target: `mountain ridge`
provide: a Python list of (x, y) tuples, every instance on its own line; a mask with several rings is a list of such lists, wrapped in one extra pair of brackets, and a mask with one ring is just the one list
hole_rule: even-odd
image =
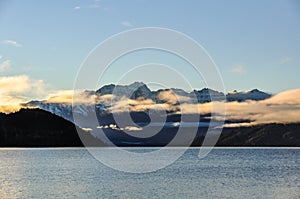
[[(141, 95), (125, 95), (128, 94), (134, 94), (138, 91), (144, 93), (145, 98), (155, 99), (152, 95), (156, 95), (161, 92), (169, 90), (173, 91), (175, 94), (185, 96), (193, 97), (193, 94), (195, 94), (197, 98), (199, 103), (204, 103), (212, 101), (209, 96), (210, 95), (215, 96), (213, 101), (221, 100), (225, 98), (221, 96), (225, 96), (227, 101), (238, 101), (240, 102), (248, 100), (253, 100), (257, 101), (266, 99), (271, 97), (272, 95), (268, 93), (259, 90), (259, 89), (255, 88), (249, 91), (241, 91), (239, 92), (235, 90), (237, 92), (228, 92), (226, 95), (222, 92), (218, 91), (208, 88), (203, 88), (199, 90), (194, 90), (190, 92), (184, 90), (180, 88), (169, 88), (154, 90), (150, 90), (146, 84), (142, 82), (135, 82), (128, 85), (117, 85), (113, 84), (105, 85), (95, 91), (95, 94), (101, 95), (110, 94), (122, 95), (127, 97), (131, 99), (135, 99)], [(133, 89), (136, 92), (132, 92)]]
[[(120, 100), (124, 97), (135, 100), (142, 99), (149, 99), (158, 104), (164, 103), (168, 103), (168, 100), (176, 95), (187, 101), (183, 101), (183, 103), (207, 103), (213, 101), (218, 101), (226, 99), (230, 96), (228, 101), (234, 101), (241, 102), (249, 100), (263, 100), (272, 96), (257, 89), (254, 89), (248, 92), (237, 92), (234, 94), (227, 94), (225, 97), (224, 93), (210, 89), (211, 88), (204, 88), (200, 90), (194, 90), (190, 92), (187, 92), (182, 89), (175, 88), (171, 88), (161, 89), (155, 91), (151, 91), (144, 82), (135, 82), (129, 85), (117, 85), (113, 84), (105, 85), (95, 91), (84, 91), (83, 96), (90, 97), (94, 96), (99, 98), (114, 94), (117, 96), (112, 100), (116, 101)], [(82, 105), (63, 103), (49, 102), (45, 100), (40, 101), (34, 100), (29, 102), (21, 104), (22, 107), (39, 108), (50, 112), (66, 119), (73, 122), (73, 114), (75, 114), (83, 120), (85, 120), (84, 117), (94, 114), (94, 112), (101, 114), (107, 114), (111, 107), (110, 103), (104, 102), (106, 101), (101, 101), (95, 104), (82, 106)], [(168, 95), (164, 97), (165, 93)], [(179, 103), (181, 103), (179, 99)]]

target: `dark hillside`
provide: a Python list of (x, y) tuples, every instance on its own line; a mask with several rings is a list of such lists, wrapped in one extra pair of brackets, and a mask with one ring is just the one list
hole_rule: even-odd
[[(0, 146), (5, 147), (5, 146), (10, 147), (10, 146), (17, 147), (57, 147), (61, 146), (66, 147), (78, 147), (83, 145), (79, 137), (74, 124), (60, 117), (43, 110), (37, 109), (22, 109), (18, 112), (6, 115), (4, 114), (0, 114)], [(104, 144), (100, 141), (88, 133), (80, 129), (79, 130), (80, 135), (90, 140), (91, 146), (103, 146)]]

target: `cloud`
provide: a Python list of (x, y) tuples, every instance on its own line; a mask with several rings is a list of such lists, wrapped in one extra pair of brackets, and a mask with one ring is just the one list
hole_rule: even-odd
[[(220, 117), (226, 116), (227, 120), (249, 120), (250, 122), (228, 124), (224, 125), (228, 127), (249, 126), (258, 124), (275, 123), (285, 123), (300, 122), (300, 89), (289, 90), (275, 95), (268, 99), (260, 101), (232, 102), (217, 102), (204, 103), (200, 104), (196, 103), (191, 103), (189, 98), (175, 94), (172, 90), (167, 90), (159, 93), (157, 97), (161, 101), (158, 103), (151, 99), (139, 98), (135, 100), (124, 97), (118, 98), (111, 94), (100, 96), (95, 95), (95, 93), (88, 91), (81, 91), (65, 90), (55, 91), (50, 93), (46, 92), (45, 85), (42, 80), (34, 80), (25, 75), (15, 76), (0, 77), (0, 111), (8, 112), (18, 110), (19, 104), (34, 99), (43, 97), (45, 103), (63, 103), (68, 105), (72, 104), (74, 94), (76, 101), (73, 103), (84, 104), (103, 104), (107, 111), (116, 113), (120, 112), (135, 111), (147, 111), (151, 110), (160, 111), (166, 111), (167, 113), (190, 114), (205, 114), (213, 112)], [(225, 116), (223, 108), (224, 103), (226, 108), (226, 114)], [(132, 128), (129, 130), (138, 130)]]
[(108, 124), (110, 125), (101, 126), (97, 126), (98, 129), (108, 129), (108, 128), (120, 131), (126, 130), (127, 131), (140, 131), (144, 129), (142, 127), (132, 126), (127, 126), (123, 128), (119, 128), (116, 124)]
[(29, 78), (29, 77), (25, 75), (20, 75), (22, 76), (8, 76), (0, 77), (0, 85), (1, 91), (0, 89), (0, 94), (7, 93), (21, 93), (30, 89)]
[(175, 104), (179, 102), (181, 103), (190, 101), (191, 99), (191, 98), (184, 96), (179, 95), (173, 92), (175, 91), (172, 90), (165, 90), (167, 91), (163, 91), (158, 94), (157, 98), (160, 100), (164, 101), (169, 104)]
[(44, 102), (49, 103), (63, 103), (71, 105), (73, 101), (73, 96), (75, 96), (76, 102), (77, 103), (83, 103), (88, 104), (95, 103), (95, 95), (89, 95), (89, 94), (82, 91), (81, 92), (77, 92), (73, 90), (58, 90), (60, 91), (55, 91), (51, 93), (47, 96), (47, 100), (44, 100)]
[(45, 93), (45, 85), (43, 81), (41, 80), (35, 80), (30, 78), (26, 75), (20, 75), (18, 76), (4, 76), (0, 77), (0, 105), (3, 106), (19, 106), (19, 104), (27, 101), (33, 99), (40, 99)]
[(239, 74), (244, 74), (246, 72), (244, 66), (242, 65), (236, 65), (238, 66), (234, 66), (231, 70), (231, 72)]
[(20, 110), (21, 106), (17, 104), (13, 105), (0, 105), (0, 112), (3, 113), (8, 113), (15, 112), (19, 110)]
[(0, 64), (0, 72), (3, 72), (9, 69), (10, 67), (11, 69), (11, 61), (9, 60), (7, 60), (1, 63)]
[(82, 8), (80, 6), (76, 6), (72, 9), (76, 10), (80, 10)]
[(82, 127), (81, 129), (87, 132), (94, 130), (91, 128), (86, 128)]
[(124, 21), (120, 23), (122, 24), (120, 25), (127, 27), (133, 27), (132, 23), (128, 21)]
[(124, 129), (128, 131), (140, 131), (144, 129), (142, 127), (132, 126), (126, 126)]
[(285, 58), (282, 58), (279, 62), (280, 65), (284, 65), (292, 61), (292, 58), (288, 57), (283, 57)]
[(158, 109), (163, 110), (170, 111), (174, 113), (183, 114), (207, 114), (213, 112), (217, 115), (222, 117), (223, 115), (228, 120), (247, 120), (252, 121), (238, 124), (231, 124), (231, 127), (242, 126), (247, 126), (259, 124), (274, 123), (289, 123), (300, 122), (300, 89), (296, 89), (280, 93), (268, 99), (260, 101), (233, 102), (225, 102), (226, 114), (226, 116), (223, 108), (224, 102), (214, 102), (199, 104), (184, 103), (179, 104), (172, 100), (168, 102), (161, 104), (156, 104), (153, 102), (149, 101), (146, 103), (142, 101), (135, 101), (135, 105), (131, 106), (132, 102), (126, 104), (125, 98), (118, 106), (112, 108), (116, 108), (120, 111), (128, 109), (132, 111), (141, 110)]
[(264, 104), (265, 103), (269, 105), (300, 105), (300, 89), (292, 89), (294, 90), (289, 90), (278, 94), (273, 96), (274, 97), (264, 100)]
[(3, 43), (6, 44), (12, 45), (16, 47), (22, 47), (22, 44), (21, 44), (14, 40), (4, 40)]
[[(266, 100), (259, 101), (233, 102), (225, 102), (195, 103), (189, 103), (186, 97), (175, 95), (172, 90), (168, 90), (158, 95), (158, 99), (163, 100), (160, 104), (150, 99), (143, 99), (143, 98), (135, 100), (123, 97), (112, 102), (110, 100), (114, 98), (111, 95), (107, 100), (107, 104), (111, 105), (108, 109), (109, 112), (117, 113), (131, 111), (135, 112), (138, 111), (147, 111), (152, 110), (161, 111), (165, 111), (169, 113), (184, 114), (207, 114), (213, 112), (219, 117), (224, 117), (228, 120), (248, 120), (251, 122), (247, 122), (227, 125), (229, 127), (246, 126), (269, 123), (283, 123), (300, 122), (300, 89), (297, 89), (284, 92), (274, 96)], [(180, 102), (179, 104), (178, 98), (183, 98)], [(99, 102), (104, 99), (98, 99)], [(225, 114), (224, 108), (226, 108), (226, 112)]]
[(2, 57), (4, 56), (0, 55), (0, 59), (2, 59)]
[[(225, 116), (221, 108), (223, 102), (213, 102), (201, 104), (184, 104), (178, 105), (179, 111), (176, 113), (187, 114), (204, 114), (211, 113), (214, 107), (218, 107), (213, 111), (216, 115), (220, 116), (224, 116), (228, 120), (249, 120), (250, 122), (237, 123), (229, 124), (224, 125), (224, 127), (231, 127), (248, 126), (260, 124), (275, 123), (293, 123), (300, 122), (300, 104), (298, 100), (300, 96), (300, 89), (297, 91), (289, 92), (289, 91), (284, 94), (284, 98), (281, 98), (282, 94), (278, 94), (278, 96), (275, 96), (269, 99), (271, 100), (257, 101), (235, 102), (225, 102), (226, 112)], [(269, 103), (272, 102), (272, 104)]]
[(154, 103), (151, 99), (143, 100), (137, 100), (129, 99), (125, 97), (122, 97), (121, 99), (112, 102), (112, 106), (107, 110), (110, 112), (116, 113), (121, 112), (127, 112), (128, 110), (133, 111), (144, 111), (151, 108), (150, 107), (155, 104)]
[(52, 92), (47, 95), (46, 100), (44, 100), (44, 102), (49, 103), (57, 103), (72, 104), (72, 100), (74, 91), (72, 90), (57, 90)]
[(43, 102), (46, 103), (62, 103), (70, 105), (73, 103), (76, 104), (89, 104), (89, 105), (97, 103), (102, 103), (101, 102), (107, 105), (111, 102), (114, 97), (112, 94), (102, 95), (104, 96), (98, 96), (87, 91), (83, 91), (65, 90), (58, 90), (50, 93)]
[[(294, 89), (296, 90), (291, 90), (280, 93), (268, 99), (261, 101), (251, 101), (239, 103), (237, 102), (230, 102), (226, 103), (226, 108), (227, 116), (226, 114), (227, 119), (246, 119), (252, 121), (249, 125), (259, 124), (274, 123), (291, 123), (300, 122), (300, 89)], [(246, 124), (241, 124), (244, 126)]]

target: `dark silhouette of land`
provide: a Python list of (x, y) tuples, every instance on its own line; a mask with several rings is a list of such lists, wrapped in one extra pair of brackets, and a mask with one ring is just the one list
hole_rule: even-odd
[(273, 123), (275, 124), (266, 124), (258, 125), (250, 127), (245, 127), (224, 129), (217, 145), (222, 146), (263, 146), (278, 147), (282, 146), (293, 147), (300, 147), (300, 123), (283, 124), (279, 124)]
[(60, 117), (43, 110), (37, 109), (22, 109), (18, 112), (9, 114), (0, 113), (0, 146), (3, 147), (79, 147), (83, 146), (80, 137), (83, 137), (86, 141), (87, 139), (90, 146), (105, 146), (100, 140), (96, 139), (89, 133), (77, 127), (78, 129), (78, 133), (74, 124)]
[[(86, 139), (85, 146), (108, 146), (100, 140), (96, 138), (88, 132), (76, 127), (73, 123), (46, 111), (38, 109), (22, 109), (18, 112), (9, 114), (0, 113), (0, 147), (80, 147), (84, 146), (80, 138)], [(216, 146), (258, 146), (279, 147), (283, 146), (288, 147), (300, 147), (300, 123), (293, 124), (265, 124), (248, 127), (228, 128), (224, 128), (218, 140)], [(103, 130), (107, 137), (117, 146), (165, 146), (172, 140), (178, 131), (178, 127), (171, 127), (165, 126), (159, 133), (149, 138), (136, 138), (128, 135), (122, 131), (108, 128)], [(195, 139), (191, 141), (183, 141), (186, 145), (192, 142), (192, 146), (201, 146), (208, 127), (199, 127), (197, 135)], [(132, 113), (131, 116), (134, 121), (145, 125), (151, 121), (145, 113)], [(112, 116), (100, 117), (99, 125), (107, 125), (115, 122)], [(173, 122), (180, 121), (180, 115), (174, 115), (167, 118), (167, 122)], [(185, 132), (189, 132), (190, 128), (185, 128)], [(171, 146), (182, 146), (178, 143)], [(226, 121), (229, 122), (237, 122), (235, 121)], [(201, 119), (207, 122), (210, 121)]]

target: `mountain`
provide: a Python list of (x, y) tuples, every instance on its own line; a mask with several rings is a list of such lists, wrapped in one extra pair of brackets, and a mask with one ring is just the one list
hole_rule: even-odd
[(89, 146), (104, 146), (105, 144), (101, 141), (93, 137), (90, 133), (83, 130), (77, 127), (72, 123), (60, 117), (43, 110), (37, 109), (21, 109), (19, 112), (13, 113), (7, 115), (2, 113), (0, 116), (0, 146), (3, 147), (59, 147), (76, 147), (83, 146), (80, 137), (88, 140)]
[(207, 88), (205, 88), (201, 90), (195, 90), (193, 91), (195, 94), (199, 103), (204, 103), (214, 101), (224, 100), (225, 98), (224, 93)]
[(115, 84), (106, 85), (102, 87), (96, 91), (96, 94), (99, 95), (113, 94), (119, 97), (126, 97), (130, 99), (136, 99), (140, 97), (152, 99), (150, 98), (153, 98), (153, 94), (152, 92), (144, 83), (140, 82), (135, 82), (131, 84), (127, 86), (128, 85), (113, 85)]
[(300, 147), (300, 136), (299, 132), (300, 128), (300, 123), (283, 124), (279, 124), (273, 123), (275, 124), (265, 124), (248, 127), (230, 128), (224, 130), (217, 145), (224, 146), (274, 146), (272, 147), (281, 146), (287, 146), (292, 147), (290, 146)]
[(264, 100), (271, 97), (271, 95), (267, 93), (261, 91), (257, 89), (253, 89), (253, 90), (246, 92), (240, 92), (234, 91), (230, 93), (229, 92), (226, 96), (227, 101), (235, 101), (242, 102), (248, 100), (256, 100), (254, 101)]
[[(226, 95), (224, 93), (207, 88), (204, 88), (200, 90), (194, 90), (191, 92), (187, 92), (181, 89), (175, 88), (162, 89), (155, 91), (151, 91), (147, 86), (147, 85), (141, 82), (135, 82), (129, 85), (113, 85), (115, 84), (106, 85), (97, 90), (95, 94), (99, 95), (114, 94), (120, 97), (124, 96), (131, 99), (136, 99), (140, 97), (147, 99), (152, 99), (156, 101), (156, 102), (160, 102), (157, 97), (161, 92), (171, 91), (175, 94), (179, 96), (188, 97), (193, 98), (195, 95), (199, 103), (205, 103), (213, 101), (224, 100)], [(257, 89), (252, 90), (247, 92), (239, 92), (235, 91), (227, 94), (225, 99), (228, 101), (236, 101), (240, 102), (248, 100), (253, 100), (257, 101), (266, 99), (271, 97), (271, 95)]]
[[(48, 102), (47, 100), (39, 101), (31, 101), (21, 105), (24, 107), (35, 108), (39, 108), (50, 112), (73, 122), (73, 114), (76, 114), (76, 117), (83, 123), (75, 123), (82, 127), (86, 127), (85, 121), (88, 121), (89, 116), (96, 114), (104, 115), (108, 114), (112, 104), (110, 102), (101, 101), (101, 97), (112, 94), (115, 96), (114, 101), (121, 100), (123, 96), (133, 100), (148, 99), (152, 99), (156, 104), (165, 103), (171, 98), (170, 93), (174, 96), (176, 95), (183, 99), (189, 99), (184, 102), (187, 103), (205, 103), (215, 101), (224, 100), (225, 94), (221, 92), (206, 88), (199, 90), (195, 90), (191, 92), (187, 92), (181, 89), (176, 88), (162, 89), (155, 91), (151, 91), (147, 86), (147, 85), (141, 82), (135, 82), (129, 85), (113, 85), (115, 84), (106, 85), (95, 91), (82, 91), (84, 92), (82, 96), (89, 98), (95, 96), (99, 98), (95, 105), (91, 104), (78, 104), (74, 105), (73, 110), (71, 103), (60, 103)], [(236, 101), (240, 102), (248, 100), (263, 100), (272, 96), (271, 95), (256, 89), (248, 92), (235, 92), (226, 94), (227, 101)], [(160, 98), (166, 94), (167, 94), (164, 99)]]
[[(264, 124), (253, 126), (248, 127), (228, 128), (224, 128), (217, 142), (216, 146), (232, 147), (243, 146), (252, 147), (250, 146), (261, 147), (300, 147), (300, 136), (299, 132), (300, 128), (300, 123), (280, 124), (272, 123), (274, 124)], [(195, 138), (195, 139), (192, 145), (195, 146), (201, 146), (204, 138), (203, 136), (199, 136)]]
[[(31, 101), (22, 105), (23, 107), (27, 108), (39, 108), (39, 109), (47, 111), (63, 118), (67, 120), (72, 122), (73, 120), (72, 111), (72, 107), (70, 104), (60, 103), (50, 103), (45, 100), (43, 101)], [(81, 114), (85, 116), (88, 111), (85, 111), (87, 112), (82, 111)]]

